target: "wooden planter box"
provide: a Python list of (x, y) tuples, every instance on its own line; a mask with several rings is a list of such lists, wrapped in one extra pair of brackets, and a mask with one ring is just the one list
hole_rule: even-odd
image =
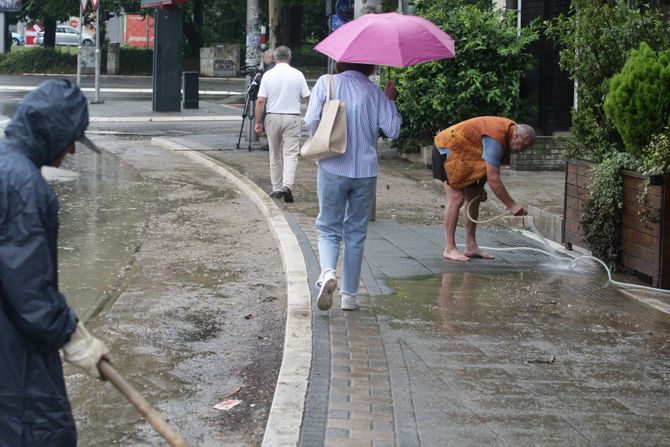
[[(653, 286), (670, 290), (670, 176), (646, 176), (630, 171), (622, 171), (624, 191), (619, 263), (622, 267), (648, 278)], [(563, 242), (568, 246), (574, 244), (585, 248), (589, 248), (582, 235), (580, 222), (591, 183), (591, 172), (592, 163), (574, 160), (568, 160), (566, 169)], [(645, 210), (638, 202), (638, 196), (647, 184), (649, 184), (649, 207)], [(641, 213), (651, 217), (647, 220), (640, 218)]]

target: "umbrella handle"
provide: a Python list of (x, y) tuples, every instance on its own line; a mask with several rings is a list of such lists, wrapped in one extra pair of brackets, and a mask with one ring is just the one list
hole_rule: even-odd
[(98, 365), (98, 369), (101, 375), (112, 383), (122, 395), (127, 398), (130, 402), (154, 428), (168, 443), (171, 447), (188, 447), (186, 441), (168, 424), (163, 420), (155, 409), (117, 372), (107, 360), (103, 359)]

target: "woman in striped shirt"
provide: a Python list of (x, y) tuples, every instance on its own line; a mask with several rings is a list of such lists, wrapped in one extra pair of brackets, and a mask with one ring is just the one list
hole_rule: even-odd
[[(376, 146), (380, 128), (388, 138), (394, 139), (398, 137), (402, 120), (394, 102), (397, 92), (394, 83), (390, 80), (383, 91), (368, 78), (375, 72), (375, 65), (347, 63), (340, 62), (335, 66), (338, 74), (334, 76), (334, 91), (331, 95), (345, 103), (347, 116), (347, 148), (345, 154), (318, 161), (317, 183), (319, 206), (319, 214), (316, 222), (321, 273), (317, 285), (320, 289), (317, 304), (320, 310), (328, 310), (332, 305), (332, 295), (337, 287), (336, 269), (340, 245), (344, 244), (342, 279), (340, 289), (342, 310), (355, 310), (360, 307), (356, 296), (358, 288), (369, 217), (374, 203), (378, 166)], [(305, 124), (312, 136), (317, 129), (327, 92), (328, 75), (320, 76), (313, 89), (310, 102), (305, 117)]]

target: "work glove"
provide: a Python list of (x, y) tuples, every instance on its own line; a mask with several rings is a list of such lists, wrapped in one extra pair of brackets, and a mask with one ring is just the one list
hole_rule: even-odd
[(69, 342), (63, 346), (64, 359), (79, 368), (83, 370), (90, 376), (94, 378), (103, 379), (98, 369), (99, 362), (104, 359), (109, 361), (109, 351), (103, 342), (91, 335), (81, 322), (78, 322), (76, 329), (72, 334)]

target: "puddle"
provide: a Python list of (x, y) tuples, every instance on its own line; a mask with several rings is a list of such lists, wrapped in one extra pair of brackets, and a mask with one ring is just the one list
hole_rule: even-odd
[(50, 182), (59, 198), (60, 208), (59, 255), (59, 285), (71, 307), (85, 320), (97, 307), (103, 297), (114, 289), (132, 262), (137, 249), (138, 237), (146, 218), (145, 203), (151, 203), (150, 191), (144, 187), (138, 174), (116, 157), (108, 153), (98, 155), (86, 150), (77, 150), (75, 154), (65, 159), (63, 169), (45, 168), (43, 173)]
[(459, 326), (498, 324), (505, 320), (523, 320), (529, 324), (536, 320), (540, 324), (548, 315), (560, 313), (561, 319), (574, 319), (584, 325), (601, 325), (634, 330), (642, 319), (653, 325), (659, 322), (670, 322), (669, 316), (640, 304), (621, 293), (617, 287), (607, 285), (607, 278), (604, 273), (596, 272), (586, 275), (559, 271), (548, 271), (490, 274), (462, 272), (405, 280), (390, 280), (389, 284), (395, 292), (389, 296), (375, 298), (375, 308), (396, 328), (407, 327), (422, 328), (428, 331), (446, 329), (452, 332)]
[[(670, 316), (637, 302), (606, 283), (605, 274), (580, 275), (554, 271), (503, 274), (445, 273), (439, 276), (388, 281), (394, 292), (391, 296), (372, 297), (384, 343), (394, 395), (394, 413), (409, 415), (398, 422), (399, 444), (411, 442), (408, 432), (433, 445), (585, 445), (662, 445), (670, 439), (670, 419), (665, 417), (665, 410), (670, 403), (670, 345), (666, 342), (670, 329)], [(629, 433), (624, 427), (636, 427), (636, 433)], [(409, 394), (411, 399), (395, 399)], [(547, 443), (548, 438), (562, 441)]]

